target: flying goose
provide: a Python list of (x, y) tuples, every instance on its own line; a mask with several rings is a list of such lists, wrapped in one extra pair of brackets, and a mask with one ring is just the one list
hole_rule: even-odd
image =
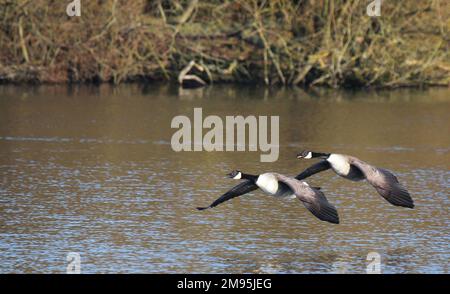
[(375, 167), (355, 157), (346, 155), (329, 153), (323, 153), (308, 151), (303, 151), (297, 155), (297, 158), (309, 159), (314, 158), (321, 158), (323, 160), (311, 166), (295, 177), (298, 180), (302, 180), (312, 175), (331, 168), (334, 172), (340, 176), (353, 181), (360, 181), (366, 179), (377, 191), (380, 195), (390, 203), (396, 206), (414, 208), (414, 203), (409, 193), (399, 182), (396, 176), (386, 169)]
[(276, 173), (265, 173), (258, 175), (252, 175), (243, 173), (240, 171), (236, 170), (227, 175), (234, 180), (245, 179), (245, 181), (239, 184), (224, 194), (207, 207), (197, 207), (198, 210), (203, 210), (214, 207), (228, 200), (250, 192), (259, 188), (267, 194), (279, 198), (298, 198), (312, 214), (321, 220), (336, 224), (340, 223), (337, 211), (335, 207), (329, 203), (324, 194), (316, 187), (310, 187), (307, 183)]

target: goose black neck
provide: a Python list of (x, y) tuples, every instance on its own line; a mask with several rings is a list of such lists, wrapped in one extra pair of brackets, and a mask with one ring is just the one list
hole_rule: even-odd
[(244, 179), (251, 180), (252, 182), (256, 182), (258, 178), (258, 176), (257, 175), (253, 175), (242, 173), (242, 176), (240, 176)]
[(328, 153), (312, 152), (311, 151), (312, 155), (312, 158), (321, 158), (325, 159), (329, 157), (331, 155)]

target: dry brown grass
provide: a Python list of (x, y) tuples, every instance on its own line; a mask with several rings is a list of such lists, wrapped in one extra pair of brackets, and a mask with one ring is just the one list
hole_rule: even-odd
[(338, 0), (275, 0), (271, 1), (243, 0), (202, 0), (170, 1), (159, 0), (147, 1), (100, 0), (82, 1), (82, 16), (69, 18), (64, 12), (69, 1), (52, 0), (0, 0), (0, 81), (72, 82), (89, 81), (117, 83), (137, 79), (160, 79), (175, 80), (181, 68), (193, 60), (207, 68), (207, 80), (211, 79), (215, 82), (253, 82), (271, 84), (322, 85), (336, 87), (446, 85), (450, 84), (450, 58), (449, 53), (450, 5), (448, 1), (432, 0), (383, 1), (381, 17), (367, 17), (366, 12), (367, 0), (352, 1)]

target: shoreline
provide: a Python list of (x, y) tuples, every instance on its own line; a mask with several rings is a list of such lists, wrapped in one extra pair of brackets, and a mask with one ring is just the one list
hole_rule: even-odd
[(223, 3), (213, 0), (195, 1), (183, 1), (176, 5), (170, 1), (136, 1), (130, 4), (116, 1), (90, 1), (83, 4), (81, 16), (66, 16), (66, 3), (54, 3), (45, 10), (45, 0), (37, 0), (35, 5), (30, 1), (20, 5), (14, 2), (8, 3), (0, 13), (3, 23), (0, 32), (0, 83), (110, 83), (117, 84), (134, 81), (165, 81), (171, 83), (180, 79), (181, 74), (204, 84), (218, 83), (259, 84), (269, 86), (284, 86), (344, 88), (381, 88), (450, 86), (450, 8), (448, 3), (433, 0), (399, 3), (383, 2), (380, 16), (367, 16), (365, 1), (290, 1), (276, 0), (252, 6), (249, 1), (233, 0)]
[(0, 87), (5, 86), (78, 86), (92, 86), (96, 87), (107, 86), (133, 85), (162, 86), (178, 87), (184, 90), (194, 90), (211, 88), (215, 86), (248, 87), (262, 87), (268, 89), (289, 89), (289, 88), (305, 90), (312, 90), (316, 89), (325, 90), (353, 91), (366, 90), (386, 90), (409, 89), (418, 89), (441, 88), (450, 88), (450, 84), (423, 83), (399, 85), (392, 86), (380, 85), (349, 87), (338, 87), (334, 88), (326, 85), (311, 86), (299, 85), (284, 85), (280, 84), (268, 85), (262, 83), (246, 81), (242, 82), (215, 82), (201, 87), (187, 88), (182, 87), (176, 80), (158, 80), (146, 78), (136, 78), (138, 79), (125, 80), (118, 84), (111, 81), (77, 81), (57, 82), (47, 81), (25, 80), (0, 80)]

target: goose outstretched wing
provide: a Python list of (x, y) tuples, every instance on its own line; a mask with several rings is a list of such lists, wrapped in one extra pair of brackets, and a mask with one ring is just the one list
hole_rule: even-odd
[(245, 194), (257, 189), (258, 187), (253, 181), (247, 180), (237, 185), (214, 201), (213, 203), (206, 207), (197, 207), (198, 210), (203, 210), (214, 207), (226, 201), (231, 199)]
[(377, 191), (380, 195), (390, 203), (394, 205), (403, 207), (414, 208), (414, 202), (406, 188), (400, 184), (397, 178), (394, 174), (387, 170), (382, 168), (378, 168), (368, 164), (356, 158), (352, 158), (349, 163), (354, 166), (360, 170), (364, 175), (366, 179)]
[(298, 180), (302, 180), (311, 176), (322, 171), (324, 171), (331, 168), (331, 166), (329, 162), (325, 160), (323, 160), (319, 162), (314, 164), (306, 169), (298, 175), (295, 178)]
[(276, 174), (278, 181), (282, 182), (288, 186), (294, 193), (297, 197), (312, 214), (322, 221), (326, 221), (331, 223), (338, 224), (339, 222), (339, 218), (338, 213), (335, 207), (331, 204), (328, 201), (324, 194), (318, 189), (309, 186), (309, 185), (294, 178), (287, 177), (280, 174)]

